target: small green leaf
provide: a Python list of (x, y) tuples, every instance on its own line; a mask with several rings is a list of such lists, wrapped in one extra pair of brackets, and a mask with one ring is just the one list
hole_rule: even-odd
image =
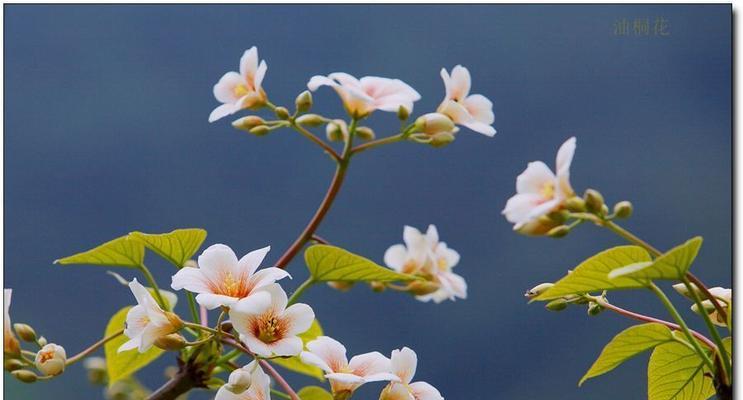
[[(104, 349), (107, 370), (109, 378), (109, 386), (117, 381), (128, 377), (135, 372), (149, 364), (159, 357), (164, 351), (154, 346), (145, 353), (141, 353), (136, 349), (126, 351), (119, 353), (118, 350), (120, 346), (129, 340), (126, 336), (121, 335), (116, 338), (111, 340), (105, 344)], [(111, 335), (123, 329), (124, 330), (127, 313), (131, 307), (125, 307), (117, 312), (110, 320), (106, 328), (104, 337)]]
[(323, 388), (316, 386), (308, 386), (303, 388), (297, 393), (301, 400), (333, 400), (333, 396), (329, 392)]
[(643, 352), (665, 343), (673, 341), (673, 337), (669, 328), (661, 324), (653, 323), (639, 325), (633, 326), (617, 334), (604, 348), (598, 358), (593, 364), (586, 374), (582, 378), (578, 384), (579, 386), (589, 379), (606, 373), (612, 370), (625, 361)]
[(728, 357), (732, 360), (733, 359), (732, 354), (732, 343), (733, 345), (732, 337), (726, 337), (722, 339), (723, 345), (723, 346), (730, 357)]
[(672, 342), (656, 347), (651, 356), (648, 366), (648, 400), (705, 400), (715, 394), (712, 379), (703, 375), (708, 371), (705, 367), (703, 362), (695, 352), (687, 346), (677, 342)]
[(609, 273), (613, 270), (629, 265), (651, 261), (650, 255), (642, 248), (638, 246), (618, 246), (599, 253), (582, 262), (574, 270), (536, 298), (534, 300), (550, 300), (572, 294), (587, 293), (592, 291), (641, 288), (648, 286), (649, 281), (632, 277), (621, 277), (613, 279), (608, 278)]
[(134, 232), (130, 233), (130, 237), (135, 240), (142, 242), (145, 246), (170, 262), (179, 268), (183, 267), (184, 263), (193, 256), (203, 243), (207, 235), (206, 230), (193, 228), (194, 229), (177, 229), (171, 232), (162, 234), (148, 234), (140, 232)]
[[(325, 380), (324, 375), (326, 374), (320, 368), (303, 363), (298, 355), (288, 358), (275, 358), (270, 361), (289, 370), (315, 378), (321, 381)], [(323, 331), (318, 321), (314, 320), (309, 330), (299, 335), (305, 345), (318, 337), (323, 335)]]
[(86, 264), (110, 266), (119, 266), (139, 268), (142, 265), (144, 256), (144, 245), (140, 242), (130, 240), (127, 235), (113, 240), (87, 251), (75, 254), (71, 256), (55, 260), (54, 263), (63, 265), (72, 264)]
[(342, 281), (346, 282), (369, 281), (385, 282), (400, 281), (408, 281), (418, 279), (412, 275), (402, 274), (381, 266), (363, 257), (359, 256), (340, 248), (328, 245), (315, 245), (308, 248), (305, 253), (305, 260), (311, 275), (315, 281)]
[(614, 270), (610, 273), (609, 277), (613, 279), (620, 277), (628, 277), (651, 280), (653, 279), (676, 280), (683, 278), (691, 266), (698, 253), (703, 241), (702, 237), (697, 236), (663, 254), (651, 263), (638, 267), (628, 266)]

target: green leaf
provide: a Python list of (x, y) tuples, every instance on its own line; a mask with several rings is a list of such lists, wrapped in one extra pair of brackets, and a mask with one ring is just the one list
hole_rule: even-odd
[(141, 242), (148, 248), (167, 260), (179, 268), (183, 267), (184, 263), (192, 257), (200, 247), (208, 234), (204, 229), (191, 228), (193, 229), (177, 229), (171, 232), (162, 234), (150, 234), (139, 232), (133, 232), (129, 234), (131, 238)]
[(71, 256), (55, 260), (54, 263), (63, 265), (72, 264), (86, 264), (110, 266), (139, 267), (142, 265), (144, 256), (144, 246), (139, 242), (130, 240), (126, 235), (103, 244), (90, 250), (75, 254)]
[(683, 278), (691, 266), (698, 253), (703, 241), (702, 237), (697, 236), (663, 254), (651, 263), (638, 267), (629, 266), (614, 270), (610, 273), (609, 277), (615, 279), (618, 277), (628, 277), (651, 280), (653, 279), (676, 280)]
[(613, 279), (608, 278), (609, 273), (613, 270), (629, 265), (651, 261), (650, 255), (642, 248), (638, 246), (619, 246), (604, 251), (593, 256), (584, 261), (565, 277), (556, 282), (554, 286), (535, 298), (535, 300), (549, 300), (573, 294), (586, 293), (593, 291), (639, 288), (647, 287), (649, 283), (647, 280), (630, 277), (621, 277)]
[(305, 252), (305, 260), (311, 275), (315, 281), (342, 281), (346, 282), (369, 281), (385, 282), (400, 281), (408, 281), (418, 279), (412, 275), (402, 274), (381, 266), (363, 257), (359, 256), (340, 248), (328, 245), (315, 245), (308, 248)]
[[(270, 361), (280, 366), (289, 370), (315, 378), (321, 381), (325, 380), (324, 375), (326, 374), (320, 368), (303, 363), (298, 355), (288, 358), (279, 358), (271, 359)], [(305, 345), (318, 337), (323, 335), (323, 331), (318, 321), (314, 320), (309, 330), (299, 335)]]
[(715, 394), (712, 379), (703, 375), (708, 371), (705, 367), (703, 362), (695, 352), (687, 346), (677, 342), (673, 342), (656, 347), (651, 356), (648, 366), (648, 400), (704, 400)]
[(730, 357), (731, 361), (732, 359), (732, 346), (733, 340), (732, 342), (732, 337), (726, 337), (722, 339), (723, 345), (723, 346)]
[(606, 373), (612, 370), (625, 361), (643, 352), (651, 349), (657, 346), (674, 340), (670, 329), (662, 324), (653, 323), (639, 325), (633, 326), (617, 334), (604, 348), (598, 358), (580, 381), (578, 385), (582, 385), (586, 380)]
[[(145, 353), (141, 353), (136, 349), (126, 351), (119, 353), (118, 348), (123, 344), (129, 340), (126, 336), (121, 335), (116, 338), (111, 340), (105, 344), (104, 349), (106, 364), (109, 380), (109, 386), (117, 381), (128, 377), (135, 372), (149, 364), (159, 357), (164, 351), (154, 346)], [(126, 315), (131, 307), (125, 307), (117, 312), (110, 320), (106, 328), (104, 337), (111, 335), (125, 328)]]
[(333, 396), (329, 392), (323, 388), (316, 386), (308, 386), (303, 388), (297, 393), (301, 400), (333, 400)]

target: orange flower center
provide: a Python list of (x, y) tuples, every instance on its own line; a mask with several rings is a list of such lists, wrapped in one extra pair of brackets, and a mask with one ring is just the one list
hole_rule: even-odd
[(254, 320), (252, 325), (254, 336), (265, 343), (272, 343), (282, 339), (285, 335), (288, 329), (286, 322), (272, 313), (270, 313), (259, 317)]

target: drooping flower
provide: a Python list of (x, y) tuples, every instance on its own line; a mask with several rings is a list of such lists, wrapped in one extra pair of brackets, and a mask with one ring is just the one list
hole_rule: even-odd
[(239, 301), (230, 308), (229, 314), (234, 328), (240, 335), (241, 341), (246, 344), (249, 350), (261, 356), (268, 357), (273, 355), (280, 356), (290, 356), (297, 355), (302, 351), (303, 345), (302, 341), (297, 335), (303, 333), (309, 329), (315, 317), (314, 310), (307, 304), (298, 303), (287, 307), (288, 297), (279, 284), (271, 284), (260, 289), (250, 296)]
[[(710, 294), (723, 303), (722, 306), (730, 312), (730, 308), (728, 308), (732, 301), (732, 290), (720, 287), (714, 287), (709, 289)], [(707, 299), (702, 301), (702, 305), (705, 312), (707, 312), (712, 323), (719, 326), (727, 326), (727, 322), (718, 312), (710, 300)], [(694, 312), (699, 312), (698, 308), (696, 304), (691, 307)]]
[(517, 177), (516, 188), (517, 194), (510, 198), (502, 212), (508, 221), (514, 224), (514, 230), (527, 234), (540, 235), (557, 225), (543, 221), (539, 218), (564, 206), (565, 201), (575, 195), (574, 191), (570, 183), (570, 168), (576, 146), (576, 137), (571, 137), (559, 147), (556, 159), (556, 174), (552, 172), (546, 164), (540, 161), (530, 162), (523, 173)]
[(148, 290), (135, 279), (133, 279), (129, 286), (136, 299), (138, 304), (130, 309), (127, 314), (124, 335), (130, 340), (121, 345), (118, 350), (120, 352), (137, 348), (140, 353), (144, 353), (152, 347), (156, 340), (177, 331), (181, 328), (183, 323), (175, 314), (163, 311)]
[(228, 383), (220, 387), (216, 395), (215, 400), (270, 400), (270, 380), (267, 374), (264, 372), (256, 361), (253, 361), (245, 366), (232, 372), (228, 379)]
[[(446, 243), (439, 241), (439, 235), (435, 225), (429, 225), (426, 233), (424, 234), (414, 227), (405, 226), (403, 233), (404, 244), (397, 244), (392, 246), (385, 252), (384, 261), (387, 266), (399, 272), (421, 276), (432, 283), (438, 285), (438, 289), (432, 292), (419, 295), (415, 297), (421, 301), (432, 301), (439, 303), (448, 299), (453, 300), (457, 298), (466, 299), (467, 295), (467, 284), (461, 276), (452, 272), (452, 268), (456, 266), (460, 259), (459, 253), (448, 247)], [(418, 285), (414, 281), (411, 285)]]
[(171, 287), (176, 290), (184, 289), (198, 294), (196, 298), (197, 302), (209, 309), (225, 306), (229, 307), (241, 299), (248, 297), (258, 289), (271, 284), (290, 275), (284, 270), (272, 267), (256, 271), (270, 249), (270, 246), (252, 251), (238, 260), (232, 249), (222, 244), (214, 244), (205, 250), (198, 258), (198, 268), (181, 268), (172, 278)]
[(64, 372), (66, 360), (66, 353), (64, 347), (51, 343), (49, 343), (42, 347), (37, 353), (35, 359), (35, 365), (37, 369), (45, 375), (50, 376), (54, 376)]
[(441, 76), (444, 82), (446, 91), (446, 96), (436, 111), (449, 117), (457, 124), (462, 125), (472, 130), (491, 137), (495, 135), (496, 131), (492, 126), (494, 119), (494, 114), (492, 110), (492, 102), (484, 96), (480, 94), (474, 94), (470, 95), (471, 83), (471, 77), (469, 71), (461, 65), (457, 65), (452, 69), (451, 76), (443, 67), (441, 71)]
[(400, 350), (393, 350), (391, 356), (391, 370), (399, 379), (399, 381), (390, 383), (382, 392), (379, 400), (442, 400), (444, 399), (436, 388), (429, 384), (421, 381), (411, 383), (412, 379), (415, 374), (417, 366), (417, 355), (412, 349), (405, 347)]
[(313, 76), (308, 83), (308, 87), (311, 91), (315, 91), (321, 86), (330, 86), (335, 90), (341, 99), (348, 114), (355, 118), (364, 118), (376, 110), (391, 112), (397, 112), (403, 106), (411, 113), (414, 102), (420, 99), (419, 93), (401, 80), (370, 76), (359, 79), (345, 73), (337, 72), (324, 76)]
[(262, 84), (268, 66), (265, 61), (258, 62), (258, 51), (255, 46), (246, 50), (240, 60), (239, 72), (231, 71), (224, 74), (213, 88), (214, 97), (223, 104), (214, 109), (208, 118), (210, 123), (243, 109), (257, 108), (265, 105), (267, 99)]
[(20, 355), (20, 344), (12, 329), (12, 325), (9, 313), (10, 303), (11, 305), (12, 289), (4, 289), (4, 331), (3, 335), (4, 341), (4, 354), (15, 356)]
[(304, 363), (315, 366), (326, 372), (325, 377), (329, 379), (334, 398), (339, 399), (345, 399), (351, 396), (356, 389), (365, 383), (379, 381), (395, 381), (400, 378), (391, 373), (391, 361), (379, 352), (371, 352), (357, 355), (348, 360), (346, 354), (346, 348), (339, 342), (327, 336), (321, 336), (316, 339), (307, 343), (307, 351), (301, 352), (301, 358)]

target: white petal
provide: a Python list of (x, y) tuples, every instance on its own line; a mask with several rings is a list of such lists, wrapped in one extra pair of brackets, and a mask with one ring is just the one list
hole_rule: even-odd
[(245, 396), (247, 391), (240, 394), (236, 394), (227, 389), (227, 385), (222, 385), (224, 386), (220, 387), (216, 395), (215, 400), (250, 400)]
[(316, 91), (320, 86), (329, 86), (333, 87), (338, 86), (338, 83), (327, 77), (323, 76), (316, 75), (311, 78), (307, 85), (308, 89), (312, 91)]
[(265, 61), (261, 61), (261, 62), (255, 74), (254, 81), (254, 86), (256, 91), (260, 91), (262, 87), (262, 83), (265, 77), (265, 75), (267, 71), (267, 64)]
[(232, 305), (230, 309), (230, 317), (233, 321), (244, 316), (258, 315), (263, 313), (270, 309), (272, 305), (272, 300), (271, 295), (269, 292), (261, 290), (252, 293), (247, 297), (241, 299)]
[(302, 340), (295, 336), (293, 337), (288, 337), (269, 344), (269, 349), (270, 347), (272, 353), (278, 356), (293, 356), (298, 355), (302, 352), (303, 344)]
[(290, 325), (289, 326), (287, 334), (292, 336), (306, 332), (311, 326), (315, 318), (315, 314), (313, 310), (309, 305), (301, 303), (290, 305), (283, 313), (283, 317), (287, 319)]
[(250, 278), (254, 289), (265, 287), (275, 283), (277, 281), (287, 277), (291, 278), (291, 275), (289, 273), (282, 269), (274, 267), (269, 267), (271, 268), (266, 268), (257, 272)]
[(459, 262), (461, 257), (459, 253), (455, 250), (447, 247), (446, 244), (442, 242), (439, 248), (439, 251), (446, 261), (448, 268), (452, 268), (456, 266)]
[(11, 326), (11, 320), (9, 314), (9, 310), (11, 302), (12, 293), (12, 289), (3, 289), (4, 297), (4, 329), (7, 333)]
[(463, 105), (457, 102), (450, 100), (445, 100), (438, 106), (437, 112), (443, 114), (447, 116), (453, 121), (457, 124), (462, 125), (470, 123), (475, 123), (474, 119)]
[(402, 384), (395, 383), (391, 383), (389, 387), (384, 390), (380, 400), (416, 400), (406, 385)]
[(462, 125), (474, 131), (485, 135), (489, 137), (493, 137), (496, 133), (496, 131), (493, 127), (488, 124), (482, 122), (476, 121), (470, 121), (468, 122), (463, 122)]
[(576, 137), (571, 137), (561, 145), (558, 151), (556, 159), (556, 173), (558, 180), (558, 184), (560, 191), (563, 195), (563, 197), (567, 197), (573, 194), (573, 190), (570, 183), (570, 168), (576, 147)]
[(346, 349), (341, 343), (327, 336), (319, 336), (318, 338), (307, 343), (307, 349), (322, 360), (329, 366), (331, 371), (338, 371), (348, 366), (348, 361), (346, 357)]
[(362, 88), (361, 82), (353, 76), (349, 74), (341, 72), (336, 72), (328, 75), (328, 78), (335, 80), (341, 85), (350, 88), (354, 88), (359, 90), (363, 89)]
[(445, 87), (445, 97), (444, 101), (450, 100), (451, 98), (451, 94), (452, 90), (451, 85), (451, 78), (449, 74), (445, 68), (440, 69), (440, 75), (444, 83)]
[(436, 226), (432, 224), (430, 224), (427, 229), (427, 231), (425, 235), (425, 241), (429, 248), (434, 248), (439, 241), (439, 235)]
[(258, 66), (258, 54), (257, 47), (253, 46), (253, 47), (245, 51), (240, 60), (240, 74), (244, 80), (248, 80), (248, 78), (255, 77)]
[(141, 341), (141, 337), (137, 335), (137, 337), (131, 339), (120, 346), (117, 350), (118, 353), (135, 349), (139, 347)]
[(410, 383), (410, 388), (413, 393), (415, 400), (445, 400), (440, 393), (436, 388), (429, 384), (425, 382), (416, 382), (411, 384)]
[(384, 255), (384, 263), (389, 267), (399, 272), (401, 271), (404, 265), (407, 260), (407, 249), (404, 245), (400, 244), (396, 244), (387, 249)]
[(201, 293), (196, 296), (196, 300), (199, 304), (203, 306), (209, 310), (212, 310), (222, 306), (230, 307), (240, 299), (234, 297), (209, 293)]
[(532, 209), (538, 205), (542, 201), (542, 197), (539, 194), (526, 193), (522, 194), (517, 194), (510, 198), (502, 212), (508, 221), (515, 224), (528, 222), (528, 218)]
[(391, 372), (398, 376), (400, 378), (401, 382), (406, 384), (410, 383), (415, 374), (417, 366), (417, 355), (413, 350), (405, 346), (402, 350), (393, 350), (391, 356)]
[(405, 225), (403, 233), (403, 239), (406, 245), (409, 250), (419, 249), (425, 246), (425, 236), (416, 228)]
[(154, 302), (154, 299), (147, 289), (142, 285), (138, 282), (135, 277), (128, 285), (139, 305), (141, 305), (146, 308), (149, 303)]
[(492, 110), (493, 103), (484, 96), (479, 94), (468, 96), (464, 101), (464, 106), (472, 117), (477, 121), (487, 125), (492, 125), (494, 121), (494, 114)]
[(244, 78), (236, 72), (232, 71), (225, 73), (213, 87), (213, 93), (216, 99), (222, 103), (234, 103), (240, 98), (235, 95), (234, 88), (239, 85), (245, 84)]
[(465, 67), (458, 65), (453, 68), (451, 75), (451, 84), (450, 88), (451, 90), (449, 94), (451, 99), (463, 100), (469, 93), (471, 85), (471, 77), (469, 72)]
[(140, 305), (136, 305), (130, 309), (127, 313), (126, 320), (126, 326), (124, 330), (124, 335), (131, 339), (141, 335), (149, 321), (146, 311), (144, 307)]
[(370, 352), (354, 356), (349, 362), (349, 367), (353, 372), (355, 374), (366, 378), (371, 375), (382, 373), (391, 373), (391, 364), (390, 359), (378, 352)]
[(269, 294), (271, 299), (271, 308), (277, 312), (281, 312), (285, 310), (288, 302), (287, 294), (280, 285), (275, 283), (262, 287), (258, 292), (264, 292)]
[(198, 258), (198, 265), (201, 272), (209, 281), (218, 286), (222, 282), (225, 277), (230, 276), (234, 279), (240, 278), (238, 267), (238, 260), (233, 250), (229, 247), (223, 244), (214, 244), (206, 249)]
[(273, 350), (270, 345), (263, 342), (250, 334), (241, 334), (240, 337), (242, 342), (244, 342), (248, 349), (252, 352), (260, 356), (265, 357), (269, 357), (273, 355)]
[(336, 381), (348, 384), (356, 384), (360, 385), (364, 383), (365, 379), (356, 375), (348, 373), (331, 373), (324, 375), (327, 379)]
[(209, 115), (208, 122), (214, 122), (226, 116), (234, 114), (242, 108), (239, 102), (237, 103), (226, 103), (219, 106), (212, 111)]
[(463, 277), (454, 273), (448, 272), (440, 275), (439, 278), (441, 281), (445, 281), (450, 291), (455, 297), (463, 299), (467, 299), (467, 286), (466, 282)]
[(266, 245), (266, 247), (252, 251), (247, 254), (241, 258), (238, 262), (237, 267), (241, 274), (246, 274), (247, 277), (253, 275), (263, 261), (265, 257), (272, 247)]
[(334, 372), (331, 368), (324, 360), (313, 353), (308, 351), (304, 351), (299, 355), (303, 363), (317, 367), (328, 373)]
[(198, 293), (208, 293), (212, 291), (209, 285), (209, 281), (203, 274), (199, 268), (185, 267), (179, 270), (176, 274), (172, 276), (171, 288), (178, 290), (185, 289), (191, 292)]
[(530, 162), (525, 170), (517, 177), (516, 186), (517, 193), (527, 193), (540, 194), (546, 185), (553, 184), (555, 179), (555, 176), (546, 164), (541, 161), (537, 161), (533, 162)]
[(561, 204), (559, 199), (555, 199), (543, 203), (531, 209), (527, 217), (527, 220), (532, 220), (537, 218), (550, 212)]

